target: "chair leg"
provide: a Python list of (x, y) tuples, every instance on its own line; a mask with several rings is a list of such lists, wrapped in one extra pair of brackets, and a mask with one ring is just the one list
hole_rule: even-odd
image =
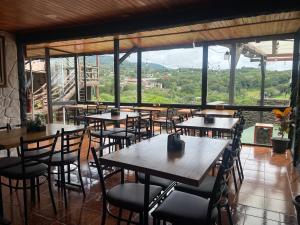
[(81, 186), (81, 187), (84, 197), (86, 196), (83, 182), (81, 173), (80, 160), (79, 158), (78, 165), (78, 173)]
[(89, 137), (89, 142), (87, 154), (86, 160), (87, 159), (88, 161), (90, 152), (91, 142), (91, 137)]
[(227, 202), (226, 207), (226, 209), (229, 222), (230, 225), (234, 225), (233, 224), (231, 213), (229, 204)]
[(237, 184), (235, 171), (234, 167), (232, 168), (232, 172), (234, 183), (236, 193), (238, 191), (238, 187)]
[(143, 213), (139, 213), (139, 224), (142, 225), (143, 225), (144, 219), (144, 214)]
[(130, 225), (132, 219), (133, 213), (133, 211), (130, 211), (130, 212), (127, 225)]
[(40, 202), (40, 194), (39, 181), (39, 177), (36, 178), (37, 192), (38, 202)]
[(61, 180), (60, 184), (63, 192), (64, 198), (65, 208), (67, 208), (67, 196), (65, 184), (65, 176), (64, 165), (62, 165), (61, 168)]
[(106, 205), (104, 201), (103, 202), (103, 208), (102, 212), (103, 212), (102, 216), (101, 225), (105, 225), (106, 220), (106, 216), (107, 212), (106, 213), (107, 208), (106, 210)]
[(242, 179), (244, 179), (243, 169), (240, 157), (239, 153), (238, 155), (238, 163), (240, 168)]
[(26, 179), (23, 179), (23, 195), (24, 211), (24, 221), (25, 225), (28, 225), (28, 214), (27, 210), (28, 212), (27, 207), (27, 196), (26, 183)]
[(119, 208), (118, 221), (118, 223), (116, 224), (120, 225), (121, 223), (120, 217), (121, 219), (122, 217), (122, 208)]
[(57, 213), (57, 211), (55, 202), (53, 194), (51, 179), (50, 167), (48, 170), (48, 175), (47, 179), (48, 183), (48, 187), (50, 195), (53, 208), (53, 209), (56, 215)]
[(218, 224), (221, 225), (222, 225), (221, 211), (221, 210), (220, 206), (217, 206), (218, 214)]
[(238, 166), (238, 162), (236, 159), (236, 166), (238, 173), (240, 183), (242, 183), (242, 179), (239, 165)]

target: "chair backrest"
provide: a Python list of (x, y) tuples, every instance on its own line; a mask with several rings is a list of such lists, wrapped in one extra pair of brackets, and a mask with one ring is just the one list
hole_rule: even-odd
[(211, 194), (209, 205), (208, 215), (210, 218), (210, 213), (211, 213), (214, 207), (216, 207), (221, 200), (225, 187), (225, 183), (224, 176), (226, 167), (229, 159), (231, 155), (230, 154), (226, 148), (225, 150), (222, 157), (222, 163), (219, 167), (215, 183), (213, 187), (212, 196)]
[[(121, 173), (119, 172), (123, 173), (123, 170), (121, 169), (117, 169), (112, 172), (111, 172), (105, 176), (104, 176), (102, 164), (101, 166), (100, 161), (97, 155), (97, 152), (95, 148), (93, 147), (92, 146), (91, 150), (94, 160), (95, 165), (97, 169), (98, 174), (100, 179), (101, 191), (102, 189), (102, 195), (103, 201), (106, 201), (106, 189), (105, 180), (114, 175), (114, 174)], [(122, 183), (125, 181), (121, 180), (121, 184)], [(122, 175), (121, 177), (123, 177)]]
[(41, 163), (39, 160), (40, 159), (51, 161), (59, 135), (59, 131), (57, 131), (56, 134), (48, 136), (35, 139), (28, 140), (24, 140), (23, 136), (20, 138), (21, 156), (22, 170), (24, 174), (26, 172), (26, 168), (37, 165)]
[(72, 153), (77, 153), (78, 155), (78, 160), (80, 160), (80, 156), (81, 148), (84, 136), (86, 131), (86, 127), (84, 128), (78, 129), (70, 131), (66, 131), (63, 129), (62, 128), (61, 135), (61, 151), (60, 149), (61, 155), (61, 159), (64, 160), (64, 155)]

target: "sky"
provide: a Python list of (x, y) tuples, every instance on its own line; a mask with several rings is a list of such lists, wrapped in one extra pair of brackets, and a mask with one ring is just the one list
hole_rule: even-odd
[[(142, 52), (142, 61), (145, 63), (156, 63), (172, 69), (181, 68), (202, 68), (202, 47), (197, 47), (195, 48), (178, 49), (155, 51)], [(229, 69), (230, 64), (230, 60), (225, 60), (224, 58), (225, 52), (229, 51), (228, 48), (221, 46), (213, 46), (209, 48), (209, 53), (208, 51), (209, 58), (208, 63), (210, 69)], [(292, 66), (292, 61), (282, 62), (267, 62), (267, 70), (291, 70)], [(250, 59), (241, 55), (238, 63), (236, 68), (246, 67), (259, 68), (259, 62), (250, 62)], [(131, 62), (136, 62), (136, 54), (132, 54), (126, 59)]]

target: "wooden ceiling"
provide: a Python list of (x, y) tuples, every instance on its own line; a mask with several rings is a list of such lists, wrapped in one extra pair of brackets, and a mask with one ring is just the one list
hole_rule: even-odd
[(168, 11), (195, 3), (195, 2), (204, 4), (210, 0), (1, 0), (0, 9), (0, 30), (8, 31), (13, 33), (25, 31), (27, 32), (41, 29), (46, 30), (59, 27), (67, 27), (100, 22), (108, 20), (116, 20), (128, 17), (137, 14), (150, 14), (156, 11)]
[[(138, 47), (146, 49), (158, 48), (162, 48), (170, 46), (183, 45), (193, 46), (193, 42), (199, 43), (232, 39), (254, 37), (270, 35), (287, 34), (294, 33), (300, 29), (300, 11), (292, 12), (280, 13), (257, 16), (212, 22), (201, 23), (192, 25), (140, 32), (118, 36), (120, 40), (120, 49), (124, 52), (134, 47)], [(72, 53), (113, 53), (113, 42), (114, 36), (107, 36), (105, 37), (92, 38), (55, 42), (51, 42), (29, 45), (26, 46), (26, 53), (27, 57), (43, 57), (45, 52), (45, 47), (51, 48), (50, 55), (61, 55), (67, 52)]]

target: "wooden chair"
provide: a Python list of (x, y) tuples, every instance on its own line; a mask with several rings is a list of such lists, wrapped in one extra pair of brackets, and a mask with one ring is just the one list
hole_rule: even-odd
[[(23, 191), (24, 213), (24, 223), (27, 225), (28, 223), (27, 193), (27, 188), (33, 190), (37, 187), (38, 197), (39, 199), (39, 187), (41, 184), (39, 181), (39, 177), (44, 176), (47, 178), (49, 191), (53, 208), (55, 213), (56, 213), (55, 201), (53, 196), (51, 178), (50, 167), (46, 164), (52, 160), (52, 159), (56, 143), (59, 136), (59, 132), (57, 132), (56, 135), (40, 138), (33, 140), (25, 140), (21, 137), (20, 141), (21, 151), (21, 156), (11, 158), (1, 159), (0, 176), (2, 176), (10, 179), (21, 180), (24, 182), (21, 188)], [(30, 185), (29, 187), (25, 181), (30, 180)], [(0, 180), (0, 189), (3, 184)], [(16, 187), (12, 186), (12, 188), (19, 188), (17, 185)]]
[[(100, 179), (100, 183), (102, 191), (102, 195), (103, 211), (101, 224), (105, 225), (107, 213), (119, 221), (124, 221), (130, 224), (142, 224), (143, 220), (143, 214), (145, 207), (149, 208), (144, 203), (144, 191), (145, 189), (144, 184), (138, 183), (124, 183), (124, 172), (122, 169), (118, 169), (105, 176), (104, 177), (102, 166), (99, 161), (95, 148), (91, 149)], [(107, 179), (118, 173), (121, 173), (121, 183), (115, 186), (108, 190), (106, 187), (105, 182)], [(161, 193), (162, 189), (160, 186), (150, 185), (149, 189), (149, 203), (153, 202), (156, 197)], [(129, 219), (122, 218), (122, 210), (125, 209), (139, 214), (139, 222), (135, 222), (131, 220), (132, 213), (130, 213)], [(112, 213), (110, 209), (109, 205), (111, 205), (119, 208), (119, 215), (117, 216)]]

